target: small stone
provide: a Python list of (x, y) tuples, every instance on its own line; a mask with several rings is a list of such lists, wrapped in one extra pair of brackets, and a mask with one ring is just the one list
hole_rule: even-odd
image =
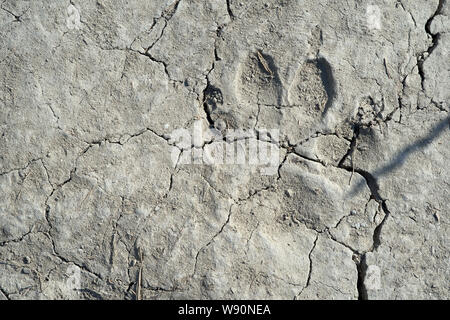
[(31, 263), (31, 259), (27, 256), (26, 255), (23, 259), (23, 261), (26, 265), (27, 264)]
[(435, 211), (434, 216), (435, 220), (438, 222), (440, 221), (440, 217), (438, 213), (436, 212)]
[(31, 272), (32, 271), (28, 268), (22, 268), (21, 273), (24, 274), (30, 274)]
[(130, 136), (128, 135), (124, 135), (120, 137), (119, 142), (119, 143), (123, 145), (124, 144), (129, 140)]
[(135, 213), (139, 215), (145, 216), (146, 214), (144, 209), (140, 208), (135, 208)]
[(224, 120), (223, 119), (219, 119), (215, 121), (214, 125), (217, 130), (221, 131), (226, 129), (226, 124)]
[(287, 189), (286, 191), (285, 189), (285, 195), (290, 198), (293, 196), (293, 191), (291, 189)]

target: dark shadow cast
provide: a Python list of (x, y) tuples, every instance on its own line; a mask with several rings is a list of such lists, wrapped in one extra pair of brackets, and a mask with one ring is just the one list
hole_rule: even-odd
[[(377, 169), (371, 173), (355, 168), (355, 172), (356, 172), (363, 176), (368, 183), (370, 188), (370, 184), (367, 178), (369, 176), (373, 183), (378, 187), (377, 179), (395, 170), (403, 165), (409, 156), (411, 154), (422, 149), (428, 145), (434, 140), (439, 137), (450, 124), (450, 116), (439, 122), (439, 123), (424, 138), (418, 140), (407, 146), (397, 153), (391, 161), (385, 165)], [(361, 189), (363, 182), (360, 182), (354, 187), (350, 193), (350, 195), (354, 195), (357, 191)], [(348, 166), (342, 167), (348, 171), (352, 171), (352, 168)], [(377, 193), (374, 195), (377, 196), (382, 200)]]
[(336, 95), (336, 84), (333, 75), (332, 67), (325, 58), (319, 58), (316, 62), (317, 67), (319, 68), (322, 82), (328, 97), (324, 110), (322, 117), (324, 118), (331, 107), (333, 103), (334, 99)]

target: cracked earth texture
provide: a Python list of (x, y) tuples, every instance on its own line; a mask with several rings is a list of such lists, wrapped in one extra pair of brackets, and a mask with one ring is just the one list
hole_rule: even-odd
[[(199, 0), (111, 1), (2, 0), (0, 18), (0, 299), (450, 299), (449, 220), (449, 198), (450, 7), (447, 0), (339, 0)], [(252, 142), (273, 145), (279, 157), (273, 174), (262, 174), (255, 164), (223, 164), (182, 161), (214, 148), (235, 143), (244, 147)], [(183, 145), (172, 136), (175, 129), (191, 130), (195, 125), (204, 133), (240, 129), (243, 134), (222, 141), (208, 136)], [(265, 130), (279, 129), (279, 137), (269, 136)]]

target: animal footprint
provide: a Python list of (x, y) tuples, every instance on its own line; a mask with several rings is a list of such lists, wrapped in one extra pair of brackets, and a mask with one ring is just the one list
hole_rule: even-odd
[(282, 92), (282, 87), (278, 73), (272, 57), (258, 50), (250, 54), (247, 59), (242, 65), (240, 77), (241, 99), (242, 102), (248, 104), (253, 104), (276, 105), (281, 104)]
[(307, 114), (316, 118), (320, 118), (323, 113), (329, 108), (330, 95), (327, 91), (325, 83), (326, 74), (320, 67), (318, 61), (308, 61), (300, 67), (293, 82), (289, 91), (288, 98), (290, 104), (298, 106)]

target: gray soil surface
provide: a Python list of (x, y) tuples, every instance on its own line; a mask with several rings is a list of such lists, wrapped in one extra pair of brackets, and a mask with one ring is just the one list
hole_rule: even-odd
[[(450, 6), (447, 0), (261, 0), (71, 0), (0, 0), (0, 257), (0, 299), (450, 299), (449, 211), (450, 207), (450, 134), (449, 125), (450, 79)], [(265, 149), (271, 156), (260, 156)]]

